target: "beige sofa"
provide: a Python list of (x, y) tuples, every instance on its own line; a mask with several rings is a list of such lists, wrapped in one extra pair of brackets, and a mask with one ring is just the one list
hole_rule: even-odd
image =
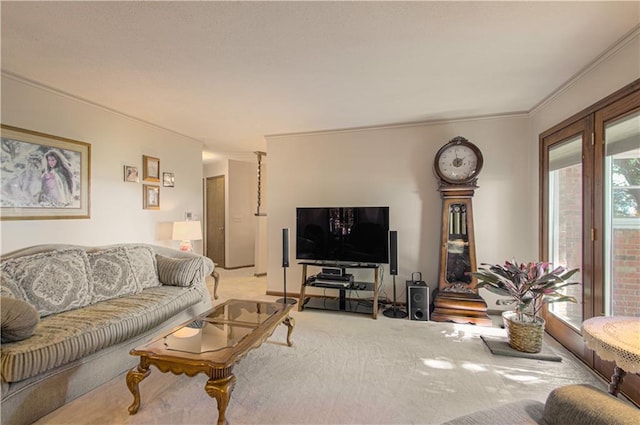
[(128, 354), (131, 349), (151, 339), (162, 331), (186, 321), (211, 308), (213, 304), (204, 279), (213, 272), (214, 265), (207, 257), (148, 244), (121, 244), (102, 247), (89, 247), (66, 245), (39, 245), (3, 255), (1, 260), (2, 322), (1, 366), (2, 388), (1, 411), (2, 424), (28, 424), (136, 365), (136, 358)]
[(591, 386), (585, 385), (568, 385), (553, 390), (549, 395), (545, 403), (533, 400), (523, 400), (484, 410), (460, 417), (444, 423), (441, 425), (636, 425), (640, 424), (640, 410), (635, 407)]

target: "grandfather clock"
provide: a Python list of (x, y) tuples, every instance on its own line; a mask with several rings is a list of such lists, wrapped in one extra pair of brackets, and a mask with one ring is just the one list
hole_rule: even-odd
[(487, 314), (487, 305), (483, 298), (478, 295), (477, 281), (470, 273), (476, 270), (476, 264), (472, 198), (477, 187), (477, 177), (482, 168), (483, 160), (481, 151), (467, 139), (457, 136), (438, 150), (434, 162), (434, 169), (439, 181), (439, 189), (442, 201), (441, 237), (438, 288), (434, 301), (434, 309), (430, 318), (435, 321), (450, 321), (458, 323), (469, 323), (485, 326), (492, 326), (492, 321)]

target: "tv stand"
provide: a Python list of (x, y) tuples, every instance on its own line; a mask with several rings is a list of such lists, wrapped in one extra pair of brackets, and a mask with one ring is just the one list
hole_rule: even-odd
[[(373, 292), (373, 297), (370, 314), (372, 315), (373, 319), (377, 319), (378, 305), (379, 273), (379, 264), (374, 263), (356, 262), (339, 262), (306, 260), (298, 263), (302, 266), (302, 273), (298, 311), (303, 311), (305, 307), (341, 311), (360, 312), (360, 302), (347, 297), (347, 292), (356, 291), (368, 291)], [(308, 266), (315, 267), (331, 267), (343, 269), (343, 273), (346, 269), (370, 269), (374, 271), (374, 278), (373, 282), (367, 282), (355, 281), (346, 287), (335, 287), (316, 282), (310, 279), (308, 275)], [(333, 297), (325, 295), (306, 295), (306, 287), (311, 287), (329, 289), (334, 289), (338, 291), (338, 297)]]

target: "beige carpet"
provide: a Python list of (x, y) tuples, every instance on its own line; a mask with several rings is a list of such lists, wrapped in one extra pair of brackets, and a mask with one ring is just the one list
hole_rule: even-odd
[[(380, 314), (377, 321), (367, 315), (309, 310), (299, 312), (294, 308), (295, 328), (293, 334), (294, 347), (285, 346), (286, 327), (280, 326), (269, 341), (247, 355), (234, 369), (237, 381), (227, 413), (229, 424), (435, 424), (483, 408), (525, 398), (543, 401), (553, 388), (572, 383), (588, 383), (605, 390), (607, 385), (550, 337), (545, 338), (546, 349), (562, 358), (561, 363), (492, 355), (479, 336), (505, 336), (504, 329), (387, 318)], [(204, 392), (205, 375), (192, 378), (161, 373), (153, 367), (150, 376), (140, 384), (142, 403), (138, 413), (131, 417), (126, 410), (133, 400), (122, 375), (40, 420), (38, 424), (212, 424), (217, 420), (216, 402)], [(221, 270), (220, 303), (228, 298), (276, 299), (265, 295), (266, 279), (253, 277), (253, 268), (232, 271)]]

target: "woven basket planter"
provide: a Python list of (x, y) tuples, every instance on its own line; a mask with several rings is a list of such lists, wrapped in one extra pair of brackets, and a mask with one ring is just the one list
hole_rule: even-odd
[(541, 351), (545, 325), (544, 319), (537, 317), (534, 322), (523, 322), (517, 321), (517, 314), (513, 311), (507, 311), (502, 313), (503, 320), (509, 339), (509, 345), (516, 350), (529, 353), (537, 353)]

